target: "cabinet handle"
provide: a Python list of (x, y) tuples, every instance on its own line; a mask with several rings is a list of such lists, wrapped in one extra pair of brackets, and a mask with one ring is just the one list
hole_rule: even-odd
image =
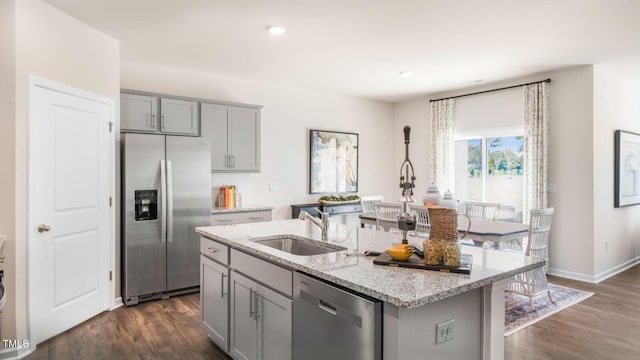
[(222, 222), (230, 222), (234, 220), (232, 219), (220, 219), (217, 221)]
[(219, 249), (216, 249), (212, 247), (208, 247), (207, 249), (210, 253), (214, 254), (220, 251)]
[(155, 114), (151, 114), (151, 126), (154, 130), (156, 126), (155, 119)]
[(265, 218), (260, 216), (256, 216), (254, 217), (249, 217), (250, 220), (260, 220)]
[(262, 296), (259, 292), (255, 291), (254, 294), (255, 298), (254, 303), (255, 308), (254, 315), (254, 317), (257, 321), (260, 316), (261, 318), (261, 314), (259, 310), (260, 301), (260, 297)]
[(161, 119), (160, 124), (161, 129), (164, 129), (165, 127), (165, 116), (163, 115), (161, 115)]
[(236, 164), (235, 159), (235, 155), (232, 155), (232, 168), (235, 168)]
[(254, 299), (253, 294), (254, 293), (252, 289), (250, 289), (250, 296), (249, 311), (249, 315), (250, 317), (254, 317), (253, 302)]
[(229, 295), (228, 294), (224, 292), (224, 283), (225, 277), (228, 275), (222, 274), (221, 275), (221, 298), (224, 298), (225, 295)]
[(230, 157), (227, 153), (225, 156), (225, 166), (226, 168), (230, 168), (231, 167), (230, 162)]

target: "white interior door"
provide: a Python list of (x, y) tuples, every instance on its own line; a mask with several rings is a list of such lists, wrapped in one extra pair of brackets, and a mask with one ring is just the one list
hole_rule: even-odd
[(37, 344), (78, 324), (109, 308), (110, 280), (110, 258), (113, 229), (110, 201), (113, 177), (111, 152), (112, 136), (110, 127), (114, 102), (87, 93), (42, 80), (32, 78), (29, 95), (29, 237), (29, 301), (31, 342)]

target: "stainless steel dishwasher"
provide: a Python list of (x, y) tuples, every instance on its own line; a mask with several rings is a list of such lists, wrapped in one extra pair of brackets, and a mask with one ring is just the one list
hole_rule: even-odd
[(293, 296), (293, 360), (324, 360), (328, 359), (337, 360), (380, 360), (382, 356), (382, 305), (380, 301), (368, 298), (340, 288), (312, 277), (299, 273), (294, 273)]

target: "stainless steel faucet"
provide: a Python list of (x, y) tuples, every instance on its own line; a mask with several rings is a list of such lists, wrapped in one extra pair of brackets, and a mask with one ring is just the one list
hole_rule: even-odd
[(328, 240), (329, 214), (320, 210), (316, 208), (315, 210), (320, 214), (321, 218), (319, 219), (311, 215), (307, 212), (303, 210), (299, 213), (298, 219), (305, 220), (311, 220), (312, 223), (316, 225), (321, 229), (322, 233), (322, 240)]

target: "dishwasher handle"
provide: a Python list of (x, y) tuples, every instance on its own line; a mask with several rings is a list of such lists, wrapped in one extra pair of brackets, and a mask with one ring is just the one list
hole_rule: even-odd
[(335, 316), (337, 315), (337, 311), (336, 307), (328, 303), (321, 299), (319, 299), (318, 307), (323, 310)]

